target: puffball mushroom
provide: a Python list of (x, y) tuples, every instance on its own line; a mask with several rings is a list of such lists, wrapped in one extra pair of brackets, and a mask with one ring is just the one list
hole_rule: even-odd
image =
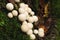
[(25, 10), (23, 8), (19, 8), (19, 13), (21, 14), (25, 13)]
[(17, 16), (18, 14), (19, 13), (15, 10), (12, 11), (13, 16)]
[(36, 29), (34, 29), (34, 34), (38, 34), (38, 30)]
[(44, 37), (44, 32), (38, 32), (38, 34), (40, 37)]
[(25, 21), (24, 20), (23, 25), (27, 25), (27, 21)]
[(20, 0), (15, 0), (15, 2), (20, 2)]
[(29, 31), (28, 29), (27, 35), (29, 35), (33, 34), (33, 32), (31, 28)]
[(21, 29), (23, 32), (27, 32), (29, 29), (27, 25), (23, 25), (22, 24)]
[(31, 23), (27, 23), (27, 25), (31, 30), (33, 28), (33, 24)]
[(8, 17), (11, 18), (13, 18), (13, 14), (12, 13), (8, 13)]
[(25, 21), (27, 18), (25, 14), (20, 14), (18, 17), (19, 20), (21, 21)]
[(33, 23), (34, 21), (33, 17), (28, 17), (27, 21), (28, 19), (28, 22)]
[(21, 3), (19, 4), (20, 8), (25, 8), (25, 3)]
[(28, 21), (30, 16), (30, 15), (28, 15), (27, 18)]
[(34, 21), (37, 22), (38, 21), (38, 17), (37, 16), (33, 16)]
[(30, 37), (30, 39), (34, 40), (36, 38), (34, 34), (31, 34)]
[(28, 17), (28, 12), (22, 8), (19, 8), (19, 13), (22, 14), (26, 14)]
[(39, 32), (44, 32), (44, 29), (43, 28), (39, 28)]
[(12, 9), (13, 11), (14, 7), (12, 3), (7, 3), (6, 8), (11, 11)]
[(28, 7), (30, 7), (26, 4), (25, 3), (25, 8)]
[(25, 11), (24, 14), (26, 14), (26, 16), (28, 16), (28, 12)]
[(27, 8), (28, 6), (28, 5), (24, 3), (21, 3), (19, 4), (20, 8)]
[(27, 7), (27, 12), (30, 13), (32, 11), (31, 8)]
[(43, 28), (39, 28), (39, 30), (38, 34), (40, 37), (44, 37), (44, 29)]
[(30, 13), (30, 15), (34, 16), (32, 15), (36, 14), (32, 11)]

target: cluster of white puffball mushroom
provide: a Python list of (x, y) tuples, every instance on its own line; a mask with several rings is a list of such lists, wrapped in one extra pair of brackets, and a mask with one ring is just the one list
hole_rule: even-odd
[[(37, 29), (39, 30), (35, 29), (33, 31), (33, 25), (34, 27), (33, 23), (38, 21), (38, 17), (36, 16), (35, 15), (34, 11), (32, 11), (32, 10), (27, 4), (23, 3), (19, 3), (19, 7), (18, 11), (16, 10), (14, 10), (14, 5), (11, 3), (7, 3), (6, 7), (9, 11), (13, 11), (11, 12), (9, 12), (8, 15), (9, 18), (13, 18), (13, 16), (18, 16), (19, 21), (23, 22), (22, 23), (21, 28), (21, 30), (27, 34), (28, 35), (29, 35), (32, 40), (33, 40), (37, 37), (33, 34), (37, 34), (41, 37), (44, 37), (44, 29), (42, 28)], [(20, 0), (15, 0), (15, 2), (20, 2)]]

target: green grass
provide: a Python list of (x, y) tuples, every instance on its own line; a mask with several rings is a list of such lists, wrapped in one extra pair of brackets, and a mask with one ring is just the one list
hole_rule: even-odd
[(19, 20), (18, 21), (17, 17), (15, 17), (11, 19), (10, 20), (7, 16), (8, 13), (5, 11), (6, 12), (0, 11), (0, 40), (30, 40), (29, 36), (22, 32), (20, 28), (21, 24)]

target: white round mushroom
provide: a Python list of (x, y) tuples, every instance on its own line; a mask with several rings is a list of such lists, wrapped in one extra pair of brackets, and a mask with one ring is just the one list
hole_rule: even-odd
[(31, 30), (33, 28), (33, 24), (31, 23), (27, 23), (27, 25)]
[(37, 22), (38, 21), (38, 17), (37, 16), (33, 16), (34, 21)]
[(13, 11), (14, 7), (12, 3), (7, 3), (6, 8), (11, 11), (12, 9)]
[(24, 20), (23, 25), (27, 25), (27, 21), (25, 21)]
[(27, 18), (25, 14), (20, 14), (18, 17), (19, 20), (21, 21), (25, 21)]
[(31, 8), (27, 7), (27, 12), (29, 13), (33, 10)]
[(28, 5), (24, 3), (21, 3), (19, 4), (20, 8), (24, 8), (24, 9), (28, 7)]
[(25, 3), (25, 8), (28, 7), (27, 3), (26, 5)]
[(38, 34), (40, 37), (44, 37), (44, 32), (38, 32)]
[(19, 13), (15, 10), (12, 11), (13, 16), (17, 16), (18, 14)]
[(28, 16), (28, 12), (25, 11), (24, 14), (26, 14), (26, 16)]
[(39, 28), (39, 30), (38, 34), (40, 37), (44, 37), (44, 29), (43, 28)]
[(27, 25), (23, 25), (22, 24), (21, 29), (23, 32), (28, 32), (29, 29)]
[(42, 28), (37, 29), (40, 31), (38, 32), (44, 32), (44, 29)]
[(30, 15), (28, 15), (27, 18), (28, 21), (30, 16)]
[(36, 37), (34, 34), (31, 34), (30, 37), (30, 39), (34, 40)]
[(19, 13), (22, 14), (26, 12), (23, 8), (19, 8)]
[(34, 29), (34, 34), (38, 34), (38, 30), (36, 29)]
[(33, 32), (31, 28), (29, 31), (28, 29), (27, 35), (29, 35), (33, 34)]
[(20, 8), (25, 8), (25, 3), (21, 3), (19, 4)]
[(13, 14), (12, 13), (8, 13), (8, 17), (11, 18), (13, 18)]
[(34, 16), (32, 15), (36, 14), (32, 11), (30, 13), (30, 15)]
[(33, 17), (28, 17), (28, 19), (27, 20), (31, 23), (35, 22), (34, 21)]
[(15, 0), (15, 2), (20, 2), (20, 0)]

